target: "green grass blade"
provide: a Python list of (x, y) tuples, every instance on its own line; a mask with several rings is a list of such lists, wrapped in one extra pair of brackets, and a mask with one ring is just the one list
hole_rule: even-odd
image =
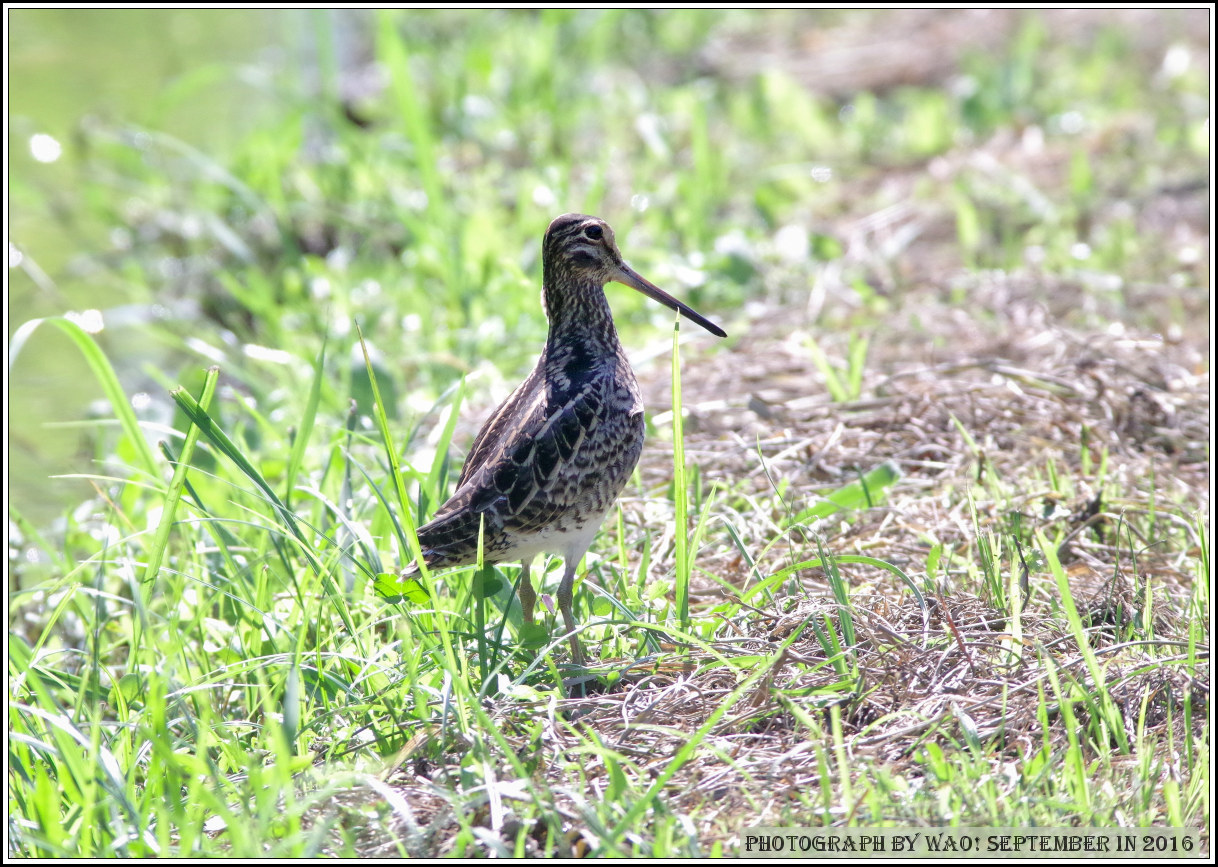
[(1122, 755), (1129, 755), (1129, 743), (1123, 718), (1107, 688), (1108, 680), (1087, 637), (1085, 628), (1075, 605), (1068, 577), (1058, 558), (1055, 546), (1050, 544), (1041, 528), (1036, 528), (1036, 539), (1054, 577), (1058, 592), (1058, 603), (1065, 616), (1072, 635), (1084, 661), (1092, 681), (1097, 709), (1102, 716), (1108, 730), (1116, 739)]
[(675, 548), (675, 570), (674, 589), (676, 610), (681, 631), (689, 631), (689, 585), (692, 568), (689, 555), (688, 520), (687, 514), (688, 506), (687, 470), (684, 449), (679, 354), (680, 316), (674, 322), (671, 363), (672, 379), (673, 451), (673, 481), (675, 524), (674, 538)]
[(290, 504), (296, 478), (299, 474), (312, 433), (320, 404), (322, 387), (325, 374), (324, 364), (326, 351), (326, 345), (324, 341), (315, 361), (313, 377), (308, 398), (292, 443), (292, 448), (287, 465), (284, 497), (285, 503)]
[[(199, 437), (199, 428), (192, 424), (187, 432), (180, 456), (167, 491), (165, 503), (152, 544), (148, 552), (148, 558), (143, 577), (145, 583), (151, 582), (159, 572), (171, 529), (176, 519), (178, 505), (185, 487), (191, 459)], [(201, 409), (205, 412), (214, 394), (219, 375), (219, 369), (213, 366), (208, 370), (199, 403)]]
[(309, 548), (308, 541), (300, 529), (292, 512), (277, 495), (267, 481), (219, 426), (185, 389), (180, 387), (171, 391), (171, 396), (191, 421), (225, 457), (231, 461), (264, 493), (276, 512), (298, 541), (302, 543), (302, 549), (315, 569), (320, 567)]
[(49, 317), (28, 321), (18, 328), (10, 341), (9, 360), (10, 369), (27, 340), (40, 325), (44, 323), (55, 326), (68, 336), (82, 354), (112, 407), (124, 433), (136, 452), (141, 469), (154, 479), (160, 479), (161, 468), (147, 439), (140, 428), (140, 424), (110, 362), (92, 336), (74, 321), (64, 317)]
[(792, 524), (805, 523), (826, 517), (839, 511), (850, 511), (871, 508), (882, 501), (884, 490), (897, 482), (903, 474), (893, 461), (886, 461), (875, 468), (860, 476), (858, 480), (845, 485), (830, 493), (818, 504), (800, 512), (792, 520)]

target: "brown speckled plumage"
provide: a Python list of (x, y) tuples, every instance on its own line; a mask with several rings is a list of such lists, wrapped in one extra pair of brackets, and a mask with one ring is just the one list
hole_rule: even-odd
[[(519, 593), (526, 622), (531, 622), (535, 596), (528, 574), (529, 562), (539, 552), (562, 554), (566, 569), (557, 595), (576, 661), (583, 661), (570, 604), (576, 566), (638, 462), (644, 439), (643, 405), (637, 383), (619, 340), (604, 292), (606, 282), (620, 281), (679, 311), (721, 337), (722, 330), (638, 276), (622, 260), (609, 225), (594, 217), (569, 213), (553, 220), (543, 242), (543, 304), (550, 322), (546, 344), (532, 373), (486, 422), (470, 450), (453, 495), (417, 533), (429, 569), (468, 565), (477, 561), (479, 530), (483, 525), (484, 562), (523, 561)], [(418, 572), (413, 564), (403, 575)]]

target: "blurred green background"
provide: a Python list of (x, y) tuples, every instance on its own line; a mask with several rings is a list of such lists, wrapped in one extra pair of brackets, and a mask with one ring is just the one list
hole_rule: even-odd
[[(164, 348), (140, 326), (152, 319), (161, 284), (123, 277), (123, 256), (136, 243), (122, 215), (123, 204), (143, 195), (94, 152), (120, 136), (156, 131), (223, 160), (249, 130), (282, 119), (284, 107), (269, 77), (273, 71), (301, 64), (306, 14), (261, 11), (25, 9), (7, 12), (9, 25), (9, 339), (26, 320), (74, 311), (104, 310), (106, 326), (118, 326), (118, 333), (100, 337), (134, 386), (142, 364), (162, 361)], [(88, 495), (88, 485), (47, 478), (54, 474), (92, 471), (78, 423), (99, 394), (84, 360), (63, 336), (46, 329), (17, 355), (10, 384), (10, 493), (23, 512), (41, 524), (58, 513), (73, 496)], [(163, 256), (163, 269), (172, 271), (172, 257)]]

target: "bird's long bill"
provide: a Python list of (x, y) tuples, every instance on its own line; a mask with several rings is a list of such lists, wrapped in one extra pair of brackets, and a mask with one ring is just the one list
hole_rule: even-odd
[(635, 289), (650, 298), (678, 312), (685, 317), (698, 324), (711, 333), (719, 337), (726, 337), (725, 331), (680, 301), (666, 293), (636, 273), (627, 265), (621, 264), (614, 276), (614, 280)]

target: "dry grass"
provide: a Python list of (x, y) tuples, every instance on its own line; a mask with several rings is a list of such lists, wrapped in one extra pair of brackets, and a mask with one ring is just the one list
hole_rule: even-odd
[[(763, 70), (780, 65), (809, 89), (845, 99), (861, 90), (884, 92), (900, 86), (948, 85), (957, 74), (962, 60), (972, 54), (1000, 52), (1015, 38), (1027, 15), (1020, 9), (962, 10), (948, 14), (938, 9), (892, 9), (863, 14), (823, 13), (809, 24), (806, 16), (797, 16), (790, 27), (743, 34), (727, 42), (710, 46), (705, 52), (706, 65), (721, 75), (742, 80)], [(1055, 9), (1037, 13), (1056, 37), (1067, 43), (1092, 40), (1103, 28), (1118, 27), (1131, 36), (1137, 54), (1154, 62), (1161, 58), (1165, 47), (1184, 28), (1199, 50), (1208, 51), (1208, 18), (1203, 10), (1171, 10), (1167, 16), (1160, 10), (1123, 9), (1119, 10)]]

